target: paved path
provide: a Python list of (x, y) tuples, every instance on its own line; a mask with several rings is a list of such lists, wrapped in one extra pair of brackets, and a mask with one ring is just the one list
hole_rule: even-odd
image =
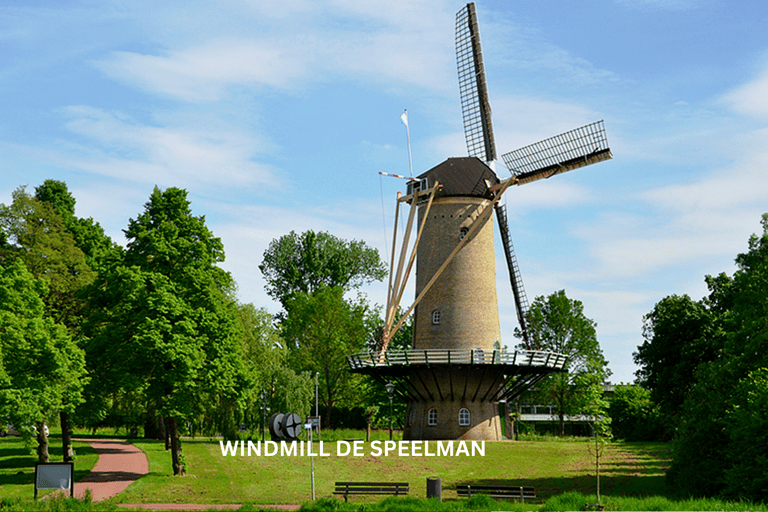
[(77, 439), (81, 441), (87, 441), (98, 453), (99, 457), (97, 462), (89, 474), (75, 484), (74, 492), (76, 497), (82, 497), (89, 488), (92, 494), (93, 501), (100, 501), (113, 496), (124, 490), (132, 483), (149, 472), (147, 456), (137, 447), (127, 441), (88, 439)]

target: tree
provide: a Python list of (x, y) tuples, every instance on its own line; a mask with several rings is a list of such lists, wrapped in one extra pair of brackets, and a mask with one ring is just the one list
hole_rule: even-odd
[(86, 262), (91, 269), (98, 270), (108, 262), (121, 258), (121, 248), (108, 237), (101, 226), (91, 218), (78, 218), (75, 214), (76, 201), (69, 191), (65, 182), (48, 179), (43, 184), (35, 188), (35, 199), (48, 206), (54, 211), (60, 215), (66, 229), (73, 237), (76, 245), (85, 255)]
[(729, 466), (725, 473), (725, 495), (733, 499), (745, 499), (768, 503), (768, 368), (762, 368), (749, 374), (736, 388), (733, 399), (726, 416), (728, 426), (729, 444), (725, 457)]
[(650, 390), (652, 400), (659, 405), (666, 422), (671, 429), (678, 424), (684, 401), (694, 381), (694, 373), (700, 364), (715, 359), (716, 347), (713, 342), (715, 330), (714, 316), (705, 301), (694, 301), (687, 295), (680, 296), (672, 295), (660, 300), (643, 319), (643, 332), (644, 342), (632, 356), (639, 369), (636, 373), (638, 384)]
[(67, 231), (60, 216), (48, 206), (29, 195), (23, 186), (13, 191), (13, 201), (11, 205), (0, 205), (0, 224), (7, 237), (8, 243), (1, 257), (6, 262), (19, 258), (36, 279), (45, 279), (48, 285), (48, 292), (43, 299), (47, 307), (46, 311), (57, 322), (66, 324), (69, 328), (75, 328), (79, 321), (84, 303), (75, 293), (94, 280), (94, 273), (86, 263), (84, 254), (77, 246), (72, 236)]
[(308, 414), (314, 393), (314, 380), (308, 372), (297, 374), (288, 364), (288, 352), (278, 330), (273, 324), (274, 317), (264, 308), (257, 309), (251, 304), (239, 305), (239, 318), (242, 334), (241, 338), (243, 358), (252, 376), (254, 391), (246, 407), (246, 424), (266, 426), (264, 420), (268, 416), (262, 407), (277, 412), (295, 412), (304, 417)]
[(337, 287), (317, 289), (314, 294), (298, 293), (285, 305), (288, 313), (281, 325), (282, 336), (291, 348), (289, 358), (295, 368), (301, 371), (309, 371), (312, 376), (318, 371), (321, 383), (320, 398), (326, 408), (325, 425), (332, 426), (331, 412), (333, 408), (345, 400), (357, 397), (355, 391), (360, 378), (348, 371), (345, 356), (360, 351), (369, 335), (365, 319), (367, 307), (361, 299), (353, 305), (344, 300), (342, 287)]
[(85, 367), (83, 351), (71, 339), (65, 327), (54, 322), (45, 312), (42, 298), (47, 292), (47, 282), (35, 279), (20, 261), (5, 266), (0, 266), (0, 417), (9, 419), (26, 436), (31, 435), (31, 431), (23, 427), (33, 424), (37, 427), (38, 455), (39, 462), (48, 462), (48, 443), (45, 433), (47, 420), (65, 407), (72, 407), (79, 402), (82, 390)]
[[(584, 315), (582, 302), (568, 298), (563, 289), (546, 297), (542, 296), (536, 298), (532, 304), (526, 318), (533, 350), (545, 350), (567, 355), (568, 359), (564, 372), (552, 375), (537, 385), (536, 392), (543, 399), (557, 406), (560, 424), (560, 434), (564, 435), (565, 415), (581, 412), (580, 407), (585, 403), (590, 387), (596, 379), (601, 384), (610, 374), (596, 335), (596, 324)], [(516, 335), (521, 338), (521, 333), (517, 330)]]
[(174, 475), (185, 473), (185, 463), (181, 455), (180, 430), (185, 423), (207, 412), (225, 426), (233, 414), (239, 416), (251, 390), (250, 378), (242, 363), (235, 301), (230, 296), (235, 286), (229, 274), (215, 265), (224, 259), (223, 244), (205, 227), (205, 218), (192, 215), (186, 191), (174, 187), (161, 192), (156, 186), (142, 214), (129, 221), (124, 265), (115, 265), (102, 273), (90, 292), (93, 311), (88, 323), (90, 365), (100, 385), (145, 398), (148, 412), (155, 412), (161, 416), (169, 433)]
[[(2, 252), (2, 258), (7, 260), (17, 258), (23, 262), (34, 278), (46, 281), (48, 291), (43, 298), (46, 308), (46, 314), (68, 329), (70, 337), (77, 343), (80, 338), (80, 326), (85, 302), (78, 293), (93, 280), (95, 275), (87, 263), (85, 256), (66, 227), (63, 217), (49, 204), (29, 195), (23, 186), (13, 192), (13, 201), (10, 206), (0, 205), (0, 222), (10, 241)], [(64, 404), (60, 411), (64, 459), (69, 462), (73, 456), (69, 423), (69, 415), (80, 401), (79, 395), (72, 404)], [(74, 216), (74, 198), (67, 196), (68, 201), (59, 209), (68, 215)]]
[(609, 402), (608, 414), (611, 419), (611, 428), (615, 437), (627, 441), (659, 441), (667, 439), (667, 430), (663, 424), (659, 407), (651, 398), (651, 392), (639, 385), (617, 385)]
[(361, 241), (354, 240), (350, 242), (340, 239), (326, 232), (307, 231), (299, 235), (293, 232), (272, 241), (264, 254), (262, 263), (259, 267), (267, 282), (266, 290), (269, 295), (286, 307), (287, 303), (299, 293), (312, 294), (325, 287), (341, 287), (345, 292), (370, 282), (383, 279), (387, 274), (386, 266), (381, 262), (378, 252)]
[(768, 368), (768, 271), (768, 213), (762, 219), (763, 234), (750, 237), (748, 251), (736, 257), (737, 269), (731, 281), (723, 276), (708, 279), (711, 289), (712, 310), (717, 312), (718, 329), (714, 336), (717, 349), (712, 359), (699, 365), (695, 370), (694, 382), (686, 396), (668, 477), (672, 486), (682, 495), (708, 495), (721, 494), (755, 500), (764, 500), (766, 459), (758, 456), (764, 453), (765, 437), (752, 429), (764, 425), (765, 381), (763, 369)]

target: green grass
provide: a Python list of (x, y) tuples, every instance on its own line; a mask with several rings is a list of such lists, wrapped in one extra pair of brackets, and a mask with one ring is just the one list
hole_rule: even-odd
[[(33, 447), (26, 446), (21, 438), (9, 436), (0, 440), (0, 497), (7, 498), (31, 498), (34, 494), (34, 476), (37, 457)], [(89, 473), (95, 464), (98, 458), (96, 451), (86, 442), (74, 441), (73, 446), (75, 457), (75, 481), (79, 480)], [(60, 434), (53, 431), (49, 439), (49, 461), (54, 462), (63, 462), (63, 453)], [(44, 496), (54, 491), (40, 490), (38, 496)]]
[[(586, 504), (595, 502), (594, 460), (589, 451), (591, 444), (587, 439), (538, 438), (534, 441), (508, 442), (486, 442), (486, 456), (466, 457), (373, 457), (369, 443), (364, 445), (364, 457), (336, 456), (336, 439), (364, 439), (363, 431), (327, 431), (322, 434), (326, 451), (332, 454), (328, 457), (314, 457), (317, 502), (311, 502), (309, 457), (222, 456), (218, 439), (183, 439), (183, 450), (189, 466), (187, 477), (172, 477), (170, 453), (165, 451), (163, 442), (138, 439), (131, 440), (148, 455), (150, 472), (118, 496), (98, 505), (67, 500), (47, 500), (36, 505), (36, 510), (114, 510), (117, 503), (198, 503), (202, 504), (245, 503), (243, 510), (260, 510), (259, 504), (303, 504), (304, 511), (505, 510), (583, 510)], [(613, 443), (601, 461), (601, 492), (606, 510), (767, 510), (759, 505), (708, 500), (672, 501), (665, 486), (664, 473), (669, 463), (668, 447), (662, 443)], [(0, 510), (24, 510), (30, 507), (35, 457), (18, 438), (0, 439)], [(334, 481), (377, 481), (409, 481), (410, 496), (380, 500), (373, 497), (353, 497), (348, 505), (332, 494)], [(459, 483), (535, 486), (539, 499), (523, 504), (477, 496), (470, 502), (456, 498), (455, 486)], [(86, 443), (76, 443), (76, 470), (78, 480), (95, 464), (96, 454)], [(425, 499), (427, 477), (441, 476), (444, 502)], [(60, 441), (53, 432), (51, 446), (52, 460), (61, 460)], [(98, 431), (98, 437), (124, 437), (112, 431)], [(378, 431), (372, 439), (388, 439), (388, 431)]]
[[(568, 442), (487, 442), (485, 457), (401, 457), (397, 456), (373, 457), (369, 445), (365, 444), (364, 457), (336, 456), (336, 442), (325, 441), (325, 450), (333, 455), (326, 457), (315, 457), (316, 497), (332, 497), (334, 481), (408, 481), (411, 485), (411, 497), (425, 497), (427, 477), (439, 476), (442, 480), (444, 499), (456, 499), (456, 483), (466, 483), (534, 486), (541, 502), (560, 493), (574, 491), (585, 493), (594, 492), (595, 482), (588, 442), (581, 440)], [(183, 443), (184, 454), (189, 465), (187, 478), (172, 477), (170, 456), (161, 441), (133, 440), (149, 457), (151, 472), (120, 495), (119, 500), (124, 503), (175, 502), (202, 503), (301, 503), (311, 499), (309, 457), (222, 456), (219, 440), (185, 439)], [(664, 472), (667, 466), (666, 446), (662, 444), (618, 443), (610, 446), (602, 464), (601, 488), (604, 494), (627, 495), (665, 495)], [(358, 497), (357, 502), (376, 501), (365, 497)]]

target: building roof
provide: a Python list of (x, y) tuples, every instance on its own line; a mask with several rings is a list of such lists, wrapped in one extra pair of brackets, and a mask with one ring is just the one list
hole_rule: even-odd
[(442, 185), (442, 189), (436, 195), (446, 197), (453, 196), (491, 197), (486, 181), (493, 185), (498, 184), (500, 181), (494, 172), (486, 164), (476, 157), (462, 157), (458, 158), (450, 158), (417, 177), (421, 179), (428, 178), (430, 187), (436, 179)]

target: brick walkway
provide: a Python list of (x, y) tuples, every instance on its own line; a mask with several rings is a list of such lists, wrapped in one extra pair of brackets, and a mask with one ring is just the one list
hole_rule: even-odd
[(91, 490), (93, 501), (100, 501), (113, 496), (124, 490), (132, 483), (148, 473), (148, 461), (145, 454), (138, 448), (127, 441), (88, 439), (77, 439), (89, 443), (99, 454), (98, 461), (89, 474), (75, 484), (74, 492), (76, 497), (82, 497), (86, 490)]

